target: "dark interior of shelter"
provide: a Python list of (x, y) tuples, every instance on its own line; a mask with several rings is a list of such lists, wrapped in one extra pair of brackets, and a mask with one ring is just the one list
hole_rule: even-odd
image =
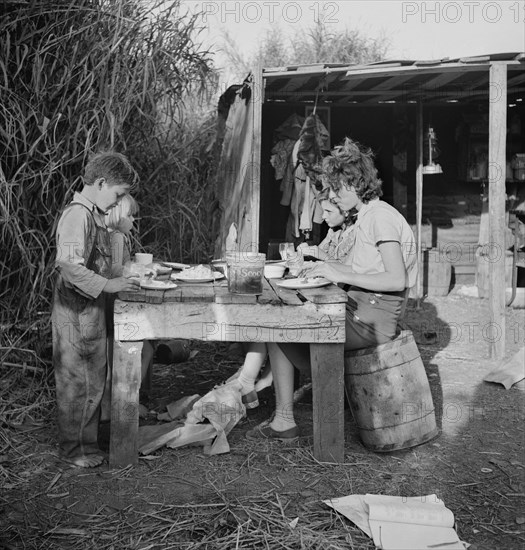
[[(473, 284), (476, 271), (475, 250), (478, 244), (482, 208), (488, 208), (488, 188), (490, 177), (488, 162), (489, 136), (489, 108), (488, 99), (477, 102), (428, 103), (423, 106), (423, 133), (431, 126), (434, 130), (436, 138), (436, 160), (442, 168), (442, 173), (423, 176), (422, 235), (424, 248), (447, 248), (453, 264), (453, 284)], [(404, 214), (413, 227), (416, 222), (416, 104), (360, 104), (345, 106), (320, 102), (315, 110), (329, 131), (331, 147), (337, 145), (347, 136), (372, 149), (383, 186), (383, 199), (395, 206)], [(291, 237), (285, 233), (290, 207), (281, 205), (281, 189), (270, 160), (276, 137), (275, 130), (293, 114), (303, 117), (312, 110), (313, 104), (280, 102), (265, 102), (262, 106), (260, 226), (260, 249), (271, 257), (275, 256), (275, 243)], [(502, 167), (506, 175), (506, 210), (525, 208), (525, 171), (516, 167), (516, 160), (525, 150), (525, 107), (520, 100), (507, 106), (507, 119), (506, 166)], [(293, 238), (296, 244), (306, 239), (314, 245), (326, 235), (327, 227), (324, 223), (308, 234)], [(394, 195), (394, 179), (401, 187), (406, 187), (405, 199), (401, 202)], [(406, 151), (401, 158), (401, 167), (394, 160), (397, 150)]]

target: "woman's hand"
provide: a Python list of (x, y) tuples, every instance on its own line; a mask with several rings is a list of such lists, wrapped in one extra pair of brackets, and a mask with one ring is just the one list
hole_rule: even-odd
[(140, 288), (140, 280), (136, 278), (118, 277), (119, 278), (109, 279), (107, 282), (103, 290), (107, 293), (113, 294), (124, 291), (129, 292), (137, 292)]
[(400, 246), (398, 242), (389, 241), (377, 243), (385, 267), (385, 271), (376, 273), (360, 274), (353, 271), (351, 266), (343, 264), (337, 261), (333, 261), (317, 262), (313, 268), (304, 270), (301, 274), (302, 277), (324, 277), (332, 282), (348, 284), (376, 292), (393, 291), (401, 291), (407, 286), (406, 281), (407, 277)]
[(300, 273), (299, 277), (309, 278), (314, 277), (323, 277), (333, 282), (344, 282), (345, 276), (351, 271), (349, 267), (337, 262), (316, 262), (314, 266), (304, 270)]

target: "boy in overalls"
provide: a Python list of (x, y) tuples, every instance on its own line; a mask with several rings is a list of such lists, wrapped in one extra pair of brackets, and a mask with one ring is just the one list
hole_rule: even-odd
[(58, 419), (59, 454), (62, 459), (78, 467), (96, 467), (105, 459), (97, 444), (101, 400), (105, 386), (107, 363), (107, 337), (105, 313), (106, 294), (138, 290), (138, 281), (122, 277), (111, 279), (111, 248), (104, 216), (126, 194), (136, 185), (137, 175), (127, 158), (117, 153), (109, 152), (96, 154), (86, 165), (82, 191), (77, 193), (61, 215), (56, 231), (57, 249), (55, 264), (58, 274), (55, 284), (52, 313), (53, 337), (53, 362), (55, 375)]

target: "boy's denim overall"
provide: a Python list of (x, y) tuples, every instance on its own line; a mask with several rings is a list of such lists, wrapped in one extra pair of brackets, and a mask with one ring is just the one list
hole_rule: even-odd
[[(66, 458), (73, 458), (100, 452), (97, 442), (100, 405), (105, 386), (107, 366), (107, 334), (105, 313), (106, 303), (106, 296), (103, 292), (95, 299), (85, 296), (63, 278), (59, 272), (55, 286), (52, 316), (53, 330), (53, 358), (56, 386), (60, 455)], [(111, 249), (107, 229), (97, 224), (94, 218), (91, 214), (92, 226), (90, 243), (85, 243), (85, 255), (89, 254), (85, 264), (87, 268), (106, 278), (111, 278)]]

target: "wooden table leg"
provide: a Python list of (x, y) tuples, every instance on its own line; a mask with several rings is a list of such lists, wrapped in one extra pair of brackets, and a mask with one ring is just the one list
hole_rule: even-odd
[(111, 416), (110, 435), (110, 453), (109, 460), (110, 466), (124, 466), (138, 463), (138, 432), (139, 410), (139, 393), (141, 378), (141, 360), (142, 342), (123, 342), (115, 340), (113, 355)]
[(344, 463), (344, 344), (310, 344), (310, 352), (312, 371), (313, 413), (314, 456), (318, 461)]

